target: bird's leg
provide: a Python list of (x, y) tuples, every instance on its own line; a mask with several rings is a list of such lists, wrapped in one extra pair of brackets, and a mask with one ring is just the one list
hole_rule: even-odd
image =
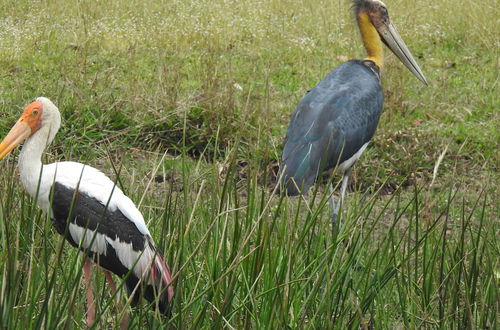
[(332, 183), (329, 188), (330, 194), (331, 195), (330, 198), (329, 203), (332, 210), (332, 231), (336, 223), (338, 217), (339, 207), (340, 205), (339, 200), (334, 194), (334, 190), (333, 183)]
[(348, 183), (350, 174), (351, 174), (352, 168), (352, 167), (350, 168), (344, 172), (341, 189), (341, 202), (343, 202), (345, 197), (345, 193), (347, 188)]
[(107, 270), (104, 270), (106, 280), (111, 289), (113, 296), (114, 294), (117, 300), (118, 306), (120, 310), (120, 315), (122, 311), (125, 311), (124, 315), (120, 323), (120, 329), (128, 329), (129, 320), (129, 316), (127, 312), (125, 310), (126, 306), (125, 308), (124, 306), (122, 310), (122, 305), (119, 300), (120, 300), (118, 294), (116, 294), (116, 285), (112, 277), (112, 273)]
[[(338, 216), (340, 205), (343, 204), (348, 183), (350, 174), (352, 170), (352, 166), (344, 172), (342, 181), (340, 199), (334, 196), (333, 193), (333, 183), (330, 187), (330, 191), (331, 195), (330, 204), (332, 208), (332, 228), (336, 223)], [(340, 227), (340, 222), (339, 224), (339, 229)]]
[(91, 327), (95, 320), (95, 306), (93, 290), (91, 282), (91, 273), (92, 261), (88, 258), (87, 258), (83, 267), (84, 272), (85, 282), (87, 289), (86, 295), (87, 301), (87, 320), (86, 318), (87, 327)]
[(111, 289), (112, 293), (115, 294), (116, 290), (116, 285), (113, 279), (111, 274), (108, 270), (104, 270), (106, 280)]

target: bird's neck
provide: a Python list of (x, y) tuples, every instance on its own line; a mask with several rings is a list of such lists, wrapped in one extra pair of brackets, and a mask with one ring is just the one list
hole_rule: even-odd
[(50, 143), (49, 138), (49, 133), (50, 131), (48, 126), (43, 127), (27, 140), (25, 142), (20, 153), (18, 163), (21, 181), (27, 192), (33, 197), (36, 195), (42, 177), (43, 167), (41, 159), (43, 153), (47, 145)]
[(367, 56), (364, 60), (369, 60), (375, 63), (379, 69), (383, 64), (383, 51), (382, 42), (378, 32), (366, 12), (360, 12), (358, 15), (358, 24), (361, 34), (364, 45), (367, 52)]

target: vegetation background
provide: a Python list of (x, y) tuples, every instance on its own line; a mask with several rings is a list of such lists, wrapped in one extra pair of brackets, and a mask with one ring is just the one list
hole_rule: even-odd
[[(148, 306), (138, 306), (132, 313), (131, 327), (216, 328), (497, 328), (499, 323), (500, 252), (498, 183), (499, 103), (499, 10), (497, 1), (422, 1), (386, 0), (390, 15), (431, 84), (426, 88), (388, 52), (382, 74), (385, 97), (384, 112), (375, 138), (355, 168), (339, 235), (332, 235), (326, 192), (320, 187), (303, 198), (281, 198), (272, 193), (284, 135), (291, 112), (306, 92), (342, 61), (365, 56), (348, 0), (226, 0), (0, 1), (0, 135), (5, 136), (25, 105), (39, 95), (50, 97), (63, 113), (63, 127), (46, 156), (47, 162), (69, 159), (95, 166), (114, 178), (141, 209), (157, 242), (177, 276), (176, 296), (170, 320), (155, 314)], [(0, 163), (0, 322), (1, 328), (83, 328), (85, 304), (81, 281), (82, 258), (62, 240), (19, 185), (14, 154)], [(104, 284), (101, 273), (93, 281), (98, 291), (99, 328), (116, 327), (122, 314)]]

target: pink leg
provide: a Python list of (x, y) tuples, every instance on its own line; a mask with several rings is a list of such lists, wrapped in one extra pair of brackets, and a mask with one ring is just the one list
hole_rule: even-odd
[(107, 282), (110, 287), (113, 294), (116, 292), (116, 285), (112, 277), (111, 272), (107, 271), (109, 270), (104, 270), (105, 276)]
[[(113, 279), (111, 274), (108, 270), (104, 270), (106, 280), (111, 289), (111, 290), (114, 295), (116, 291), (116, 285)], [(129, 316), (127, 312), (126, 311), (120, 323), (120, 329), (128, 329), (129, 320)], [(121, 309), (121, 304), (119, 304), (119, 309)]]
[(85, 279), (85, 284), (87, 287), (86, 297), (87, 299), (87, 327), (89, 327), (94, 323), (95, 317), (95, 305), (92, 285), (91, 282), (91, 270), (92, 264), (91, 260), (87, 258), (83, 267)]
[(129, 315), (126, 311), (120, 323), (120, 328), (121, 330), (125, 330), (128, 329), (129, 321)]

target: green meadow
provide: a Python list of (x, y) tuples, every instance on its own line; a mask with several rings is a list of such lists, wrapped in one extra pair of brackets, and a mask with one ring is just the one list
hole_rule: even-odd
[[(384, 112), (374, 139), (356, 165), (341, 216), (342, 230), (332, 234), (327, 185), (319, 184), (304, 197), (290, 198), (272, 194), (289, 116), (304, 94), (341, 62), (365, 56), (349, 0), (164, 0), (70, 1), (60, 0), (0, 1), (0, 138), (4, 137), (26, 106), (38, 96), (48, 96), (60, 109), (63, 119), (61, 130), (43, 158), (47, 162), (72, 160), (98, 167), (116, 182), (141, 210), (154, 239), (175, 274), (175, 298), (170, 319), (159, 315), (144, 303), (130, 310), (130, 328), (325, 329), (416, 329), (425, 328), (495, 329), (500, 325), (499, 158), (500, 59), (499, 12), (497, 1), (386, 0), (389, 14), (430, 83), (425, 87), (387, 49), (381, 78), (385, 94)], [(55, 232), (47, 215), (39, 211), (19, 183), (16, 151), (0, 162), (0, 327), (11, 329), (72, 329), (85, 327), (85, 296), (82, 267), (84, 258)], [(123, 314), (107, 287), (102, 272), (95, 272), (93, 282), (96, 291), (98, 318), (95, 329), (117, 328)], [(126, 301), (124, 288), (119, 299)], [(332, 177), (336, 186), (341, 176)]]

